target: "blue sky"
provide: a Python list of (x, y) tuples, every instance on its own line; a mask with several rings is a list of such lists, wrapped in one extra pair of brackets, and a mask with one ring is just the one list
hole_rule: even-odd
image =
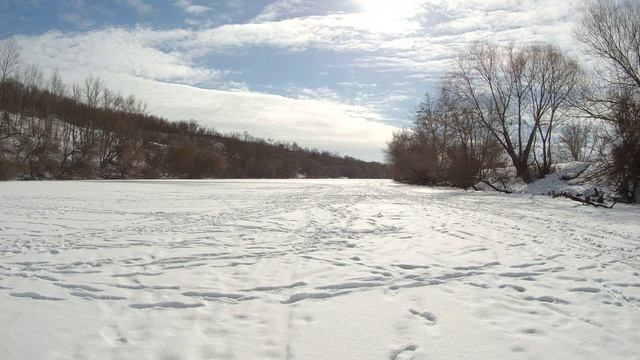
[(410, 124), (410, 118), (424, 94), (436, 88), (438, 79), (454, 60), (457, 52), (472, 41), (483, 40), (517, 44), (534, 41), (551, 42), (577, 56), (579, 50), (571, 37), (571, 30), (582, 4), (581, 0), (173, 0), (61, 0), (0, 0), (0, 39), (16, 37), (22, 49), (23, 63), (36, 64), (47, 74), (57, 68), (69, 83), (80, 82), (88, 75), (100, 76), (111, 88), (126, 94), (134, 94), (148, 103), (150, 112), (175, 120), (193, 119), (224, 132), (235, 131), (278, 140), (296, 141), (302, 145), (371, 160), (383, 161), (383, 150), (393, 131)]

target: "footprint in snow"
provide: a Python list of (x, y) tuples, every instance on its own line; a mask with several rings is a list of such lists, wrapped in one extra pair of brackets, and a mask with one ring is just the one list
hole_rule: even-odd
[(416, 310), (410, 308), (409, 312), (414, 315), (418, 316), (428, 321), (428, 325), (435, 325), (437, 321), (437, 317), (433, 314), (430, 312), (426, 311), (424, 312), (420, 312)]
[(128, 305), (132, 308), (139, 309), (153, 309), (151, 308), (160, 309), (187, 309), (201, 307), (206, 305), (202, 303), (185, 303), (177, 301), (166, 301), (168, 302), (150, 303), (140, 303)]
[(530, 335), (539, 335), (543, 332), (535, 328), (524, 328), (519, 331), (520, 333)]
[(601, 291), (600, 289), (591, 287), (579, 287), (575, 288), (569, 289), (570, 292), (580, 292), (593, 293), (597, 293)]
[(77, 292), (71, 292), (70, 294), (74, 296), (83, 298), (89, 300), (126, 300), (126, 298), (125, 297), (110, 295), (102, 295), (96, 294), (89, 292), (79, 291), (75, 291)]
[(504, 284), (499, 286), (500, 289), (509, 288), (519, 292), (525, 292), (526, 290), (526, 288), (518, 285), (508, 284)]
[(390, 355), (390, 360), (396, 360), (405, 359), (407, 355), (416, 351), (417, 347), (416, 345), (409, 345), (397, 350), (394, 350)]
[(531, 296), (525, 297), (525, 300), (530, 301), (537, 301), (546, 303), (561, 304), (565, 305), (570, 303), (567, 301), (556, 297), (544, 295), (546, 296), (541, 296), (537, 297)]
[(35, 292), (21, 292), (19, 293), (10, 293), (11, 296), (15, 297), (28, 298), (36, 300), (57, 301), (65, 300), (66, 299), (43, 295)]

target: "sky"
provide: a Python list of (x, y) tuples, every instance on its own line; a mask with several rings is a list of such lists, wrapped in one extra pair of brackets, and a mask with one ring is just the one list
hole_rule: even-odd
[(395, 130), (411, 126), (412, 116), (424, 95), (437, 89), (439, 79), (455, 59), (457, 53), (471, 42), (488, 40), (500, 43), (517, 45), (532, 42), (552, 42), (576, 58), (582, 55), (572, 36), (572, 30), (582, 8), (583, 0), (184, 0), (0, 0), (0, 39), (16, 38), (21, 49), (23, 64), (36, 64), (47, 74), (57, 69), (68, 83), (81, 82), (87, 76), (99, 76), (111, 89), (134, 95), (148, 104), (149, 112), (172, 120), (193, 120), (222, 132), (244, 132), (267, 139), (296, 142), (300, 145), (372, 161), (384, 161), (384, 148)]

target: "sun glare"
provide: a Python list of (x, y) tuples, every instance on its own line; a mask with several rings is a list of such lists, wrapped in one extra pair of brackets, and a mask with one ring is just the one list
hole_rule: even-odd
[(420, 4), (421, 0), (357, 0), (365, 13), (377, 17), (384, 17), (396, 20), (408, 18), (416, 14)]

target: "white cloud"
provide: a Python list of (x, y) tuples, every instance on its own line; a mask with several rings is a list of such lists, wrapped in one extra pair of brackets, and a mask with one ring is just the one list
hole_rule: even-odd
[(309, 0), (278, 0), (266, 6), (251, 22), (267, 22), (291, 17), (293, 15), (298, 15), (304, 13), (311, 3)]
[(170, 44), (185, 38), (189, 33), (183, 30), (163, 31), (156, 31), (140, 28), (130, 30), (109, 28), (102, 30), (78, 33), (49, 32), (39, 36), (27, 37), (19, 37), (23, 53), (25, 59), (46, 68), (51, 68), (55, 65), (62, 70), (85, 72), (98, 70), (117, 73), (124, 73), (148, 79), (186, 83), (204, 83), (218, 79), (222, 76), (221, 72), (196, 66), (182, 54), (174, 49), (161, 50), (165, 44)]
[(301, 51), (312, 48), (325, 50), (346, 52), (367, 51), (374, 51), (386, 48), (385, 43), (393, 40), (400, 36), (416, 35), (420, 29), (420, 24), (416, 21), (402, 20), (389, 27), (379, 27), (376, 23), (370, 22), (371, 18), (364, 14), (334, 14), (323, 16), (311, 16), (272, 22), (237, 24), (224, 25), (216, 28), (204, 30), (194, 33), (192, 38), (184, 45), (194, 49), (207, 49), (211, 51), (223, 51), (258, 46), (268, 46), (288, 49), (294, 51)]
[(194, 4), (189, 0), (176, 0), (174, 4), (178, 7), (182, 9), (183, 11), (189, 15), (195, 16), (199, 16), (213, 10), (211, 7), (198, 4)]
[[(296, 52), (312, 49), (337, 52), (360, 53), (359, 57), (351, 66), (383, 71), (405, 72), (408, 78), (436, 79), (461, 49), (472, 41), (488, 39), (504, 43), (551, 42), (574, 53), (577, 46), (572, 38), (571, 29), (578, 15), (582, 0), (571, 0), (559, 2), (554, 0), (525, 0), (521, 1), (487, 0), (424, 0), (413, 14), (384, 18), (384, 14), (358, 11), (349, 13), (330, 13), (323, 15), (299, 16), (313, 11), (316, 1), (308, 0), (279, 0), (268, 6), (251, 22), (240, 24), (230, 24), (195, 32), (182, 44), (186, 50), (201, 54), (221, 52), (244, 51), (253, 47), (271, 47)], [(410, 0), (414, 7), (417, 0)]]
[[(227, 54), (237, 51), (243, 52), (255, 47), (271, 47), (296, 52), (312, 49), (361, 54), (351, 65), (381, 71), (409, 72), (406, 76), (431, 78), (437, 76), (458, 51), (471, 41), (490, 39), (501, 42), (513, 42), (550, 41), (570, 50), (576, 48), (571, 35), (571, 28), (580, 7), (581, 1), (529, 0), (518, 1), (478, 0), (425, 0), (416, 12), (410, 16), (391, 19), (382, 23), (378, 20), (382, 14), (352, 13), (317, 15), (296, 17), (296, 9), (307, 9), (321, 3), (313, 0), (278, 0), (265, 8), (257, 18), (260, 22), (223, 25), (206, 29), (167, 31), (145, 31), (159, 37), (164, 37), (165, 45), (183, 53), (182, 58), (186, 56), (192, 58), (218, 53)], [(189, 0), (177, 0), (175, 5), (186, 10), (195, 5)], [(166, 35), (171, 33), (180, 33), (180, 39)], [(202, 25), (201, 21), (192, 19), (191, 24)], [(197, 8), (194, 12), (199, 13), (206, 10)], [(130, 35), (135, 36), (140, 31), (132, 31)]]
[(354, 12), (357, 8), (354, 3), (354, 0), (340, 1), (312, 0), (276, 0), (263, 8), (261, 12), (250, 21), (259, 23), (283, 20), (301, 16), (320, 15), (326, 15), (338, 13), (345, 13)]
[(185, 12), (191, 15), (201, 15), (214, 9), (211, 8), (206, 6), (200, 5), (189, 5), (184, 8)]

